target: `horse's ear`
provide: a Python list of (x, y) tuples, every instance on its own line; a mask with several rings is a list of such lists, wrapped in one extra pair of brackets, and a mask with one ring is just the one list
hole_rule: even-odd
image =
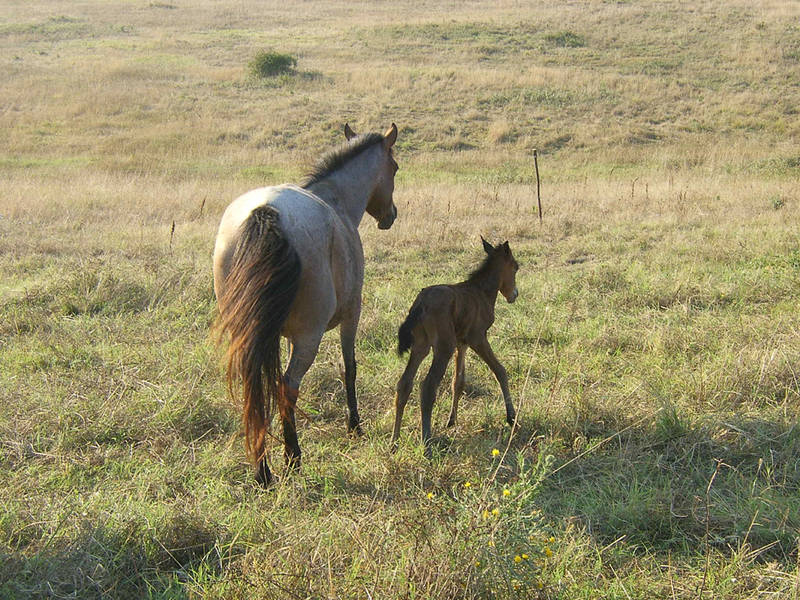
[(493, 254), (494, 249), (492, 245), (484, 239), (482, 235), (481, 234), (481, 238), (485, 252), (489, 255)]
[(398, 132), (397, 127), (393, 122), (391, 126), (385, 133), (384, 136), (384, 146), (387, 148), (391, 148), (395, 144), (397, 137)]
[(347, 140), (348, 141), (349, 141), (358, 135), (350, 128), (350, 127), (348, 123), (346, 123), (344, 127), (344, 133)]
[(506, 240), (502, 246), (502, 247), (506, 254), (510, 254), (511, 252), (509, 244), (508, 240), (507, 242)]

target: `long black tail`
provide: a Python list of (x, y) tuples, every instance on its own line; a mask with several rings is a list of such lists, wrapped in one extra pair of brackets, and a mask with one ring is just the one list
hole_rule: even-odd
[(423, 310), (421, 305), (415, 303), (412, 307), (408, 315), (399, 328), (398, 333), (398, 354), (401, 355), (408, 351), (413, 343), (413, 329), (423, 314)]
[(231, 268), (226, 279), (224, 292), (219, 299), (219, 314), (216, 326), (221, 339), (226, 332), (231, 338), (227, 353), (228, 365), (228, 386), (232, 397), (237, 382), (241, 380), (244, 409), (243, 418), (246, 451), (255, 464), (263, 457), (266, 431), (279, 398), (282, 375), (280, 355), (280, 334), (297, 292), (301, 269), (299, 257), (281, 230), (277, 211), (268, 205), (255, 209), (242, 225)]

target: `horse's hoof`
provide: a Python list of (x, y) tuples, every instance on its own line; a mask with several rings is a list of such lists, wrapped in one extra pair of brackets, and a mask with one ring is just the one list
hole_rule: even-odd
[(455, 426), (456, 424), (456, 420), (452, 418), (450, 419), (449, 419), (447, 423), (446, 428), (451, 428)]
[(277, 480), (272, 474), (267, 466), (265, 460), (257, 466), (255, 473), (255, 478), (258, 484), (265, 488), (269, 487), (277, 481)]
[(348, 424), (347, 433), (352, 436), (356, 437), (360, 437), (364, 434), (360, 423), (356, 423), (354, 424)]
[(301, 460), (300, 453), (296, 455), (285, 455), (285, 460), (287, 468), (292, 471), (299, 471), (301, 464)]

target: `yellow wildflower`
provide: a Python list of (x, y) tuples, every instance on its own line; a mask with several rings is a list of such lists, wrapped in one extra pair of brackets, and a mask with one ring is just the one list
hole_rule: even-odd
[(521, 556), (517, 555), (515, 555), (514, 558), (514, 562), (516, 563), (520, 563), (522, 560)]
[(523, 560), (527, 560), (529, 559), (529, 555), (525, 553), (524, 552), (521, 556), (521, 557)]
[(500, 453), (499, 449), (495, 448), (491, 450), (491, 452), (494, 457), (498, 456)]
[(494, 508), (491, 512), (491, 513), (493, 516), (497, 516), (499, 514), (499, 510), (496, 508)]
[(488, 546), (490, 547), (494, 547), (495, 545), (494, 541), (493, 540), (489, 540), (488, 542)]
[(489, 512), (486, 508), (483, 512), (483, 519), (485, 520), (489, 518)]
[(541, 580), (537, 580), (536, 582), (536, 586), (538, 590), (542, 590), (544, 586), (543, 587), (543, 583)]
[(548, 542), (552, 544), (553, 543), (555, 542), (555, 537), (551, 536), (548, 540)]
[(509, 496), (511, 494), (510, 490), (506, 489), (504, 489), (503, 492), (503, 496)]
[(476, 561), (475, 564), (475, 568), (480, 567), (481, 564), (480, 561)]
[(465, 488), (469, 488), (471, 486), (471, 482), (470, 481), (466, 481), (463, 485)]
[(553, 556), (553, 552), (552, 551), (549, 547), (545, 547), (544, 550), (545, 555), (548, 557), (548, 558)]
[(427, 498), (429, 499), (433, 499), (434, 497), (434, 493), (432, 492), (428, 492), (427, 494)]

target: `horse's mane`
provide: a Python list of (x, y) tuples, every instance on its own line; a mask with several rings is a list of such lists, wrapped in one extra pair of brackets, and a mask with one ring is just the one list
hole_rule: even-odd
[(466, 281), (470, 283), (479, 283), (486, 279), (492, 269), (491, 265), (492, 257), (487, 255), (478, 267), (470, 273)]
[(383, 140), (383, 136), (378, 133), (369, 133), (356, 137), (356, 138), (337, 147), (323, 155), (301, 184), (301, 187), (308, 188), (319, 182), (327, 177), (335, 171), (343, 167), (345, 163), (377, 143)]

